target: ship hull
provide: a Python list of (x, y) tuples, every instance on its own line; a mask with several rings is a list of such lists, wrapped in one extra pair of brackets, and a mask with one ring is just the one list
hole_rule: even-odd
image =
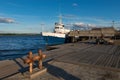
[(48, 45), (53, 45), (64, 44), (65, 42), (65, 34), (56, 33), (52, 33), (42, 32), (41, 35), (43, 38), (47, 46)]

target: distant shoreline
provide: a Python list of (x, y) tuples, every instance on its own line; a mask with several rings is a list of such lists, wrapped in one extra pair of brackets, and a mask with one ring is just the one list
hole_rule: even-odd
[(20, 33), (22, 34), (10, 33), (4, 33), (2, 34), (1, 32), (0, 36), (17, 36), (15, 35), (20, 36), (33, 35), (41, 35), (39, 34), (28, 34), (30, 33), (26, 34), (22, 33), (24, 34)]

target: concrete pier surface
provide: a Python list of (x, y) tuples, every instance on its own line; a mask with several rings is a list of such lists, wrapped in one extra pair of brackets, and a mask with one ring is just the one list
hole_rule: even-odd
[[(51, 47), (56, 49), (54, 49), (49, 51), (42, 52), (47, 54), (47, 58), (44, 61), (44, 65), (47, 69), (47, 72), (33, 79), (34, 80), (120, 80), (120, 46), (114, 45), (103, 45), (89, 44), (81, 43), (77, 42), (79, 43), (73, 43), (65, 44), (54, 46)], [(22, 75), (22, 74), (28, 70), (28, 65), (23, 63), (24, 56), (23, 58), (19, 58), (11, 60), (0, 61), (0, 80), (29, 80), (29, 79)], [(34, 64), (34, 69), (36, 66), (36, 64)]]

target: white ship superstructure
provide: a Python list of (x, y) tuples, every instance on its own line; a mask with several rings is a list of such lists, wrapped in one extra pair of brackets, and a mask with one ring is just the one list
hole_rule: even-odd
[(64, 28), (64, 24), (62, 22), (62, 16), (60, 16), (60, 18), (59, 23), (55, 23), (55, 27), (54, 32), (42, 32), (42, 36), (47, 36), (58, 37), (65, 38), (65, 34), (67, 34), (70, 30)]
[(68, 32), (70, 32), (70, 30), (64, 28), (64, 24), (62, 22), (62, 16), (58, 17), (60, 18), (59, 23), (55, 23), (55, 25), (54, 32), (41, 32), (41, 34), (44, 38), (44, 40), (45, 40), (47, 44), (51, 45), (56, 44), (63, 44), (65, 41), (65, 37)]

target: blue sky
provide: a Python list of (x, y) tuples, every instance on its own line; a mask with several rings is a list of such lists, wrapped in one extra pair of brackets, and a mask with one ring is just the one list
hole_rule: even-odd
[[(68, 24), (82, 23), (83, 24), (89, 24), (93, 26), (111, 26), (114, 19), (115, 23), (115, 27), (119, 27), (120, 19), (120, 0), (0, 0), (0, 32), (4, 32), (21, 33), (39, 33), (42, 31), (52, 31), (54, 27), (54, 23), (57, 22), (58, 22), (58, 17), (60, 13), (63, 15), (63, 23), (67, 25)], [(42, 30), (41, 24), (45, 24), (42, 26), (44, 27)]]

